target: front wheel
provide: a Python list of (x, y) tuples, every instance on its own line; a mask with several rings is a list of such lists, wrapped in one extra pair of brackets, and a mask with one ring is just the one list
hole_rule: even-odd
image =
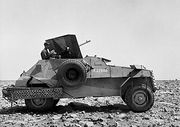
[(46, 111), (51, 110), (54, 104), (54, 102), (53, 98), (37, 98), (33, 99), (25, 99), (25, 103), (28, 109), (34, 111)]
[(128, 106), (129, 106), (132, 111), (137, 112), (144, 112), (148, 110), (153, 106), (154, 102), (154, 95), (150, 87), (146, 86), (148, 87), (138, 86), (136, 86), (132, 88), (127, 91), (125, 97), (126, 102)]

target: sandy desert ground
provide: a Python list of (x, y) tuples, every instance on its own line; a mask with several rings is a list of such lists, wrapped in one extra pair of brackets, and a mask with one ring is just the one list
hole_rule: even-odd
[(155, 94), (155, 102), (153, 107), (148, 111), (144, 113), (135, 113), (129, 110), (125, 103), (121, 99), (120, 97), (101, 97), (99, 98), (89, 97), (78, 99), (63, 99), (59, 101), (56, 108), (49, 112), (41, 113), (35, 113), (27, 111), (25, 106), (24, 101), (19, 101), (19, 104), (14, 106), (13, 108), (10, 108), (10, 103), (3, 99), (1, 91), (3, 87), (8, 85), (14, 83), (14, 81), (0, 81), (0, 127), (67, 127), (65, 126), (72, 127), (132, 127), (157, 127), (161, 126), (174, 127), (180, 127), (180, 81), (174, 80), (164, 80), (162, 81), (156, 81), (156, 85), (158, 89)]

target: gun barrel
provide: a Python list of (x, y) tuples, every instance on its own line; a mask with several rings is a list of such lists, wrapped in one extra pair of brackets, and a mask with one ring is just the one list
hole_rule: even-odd
[(78, 46), (82, 46), (92, 41), (90, 40), (87, 41), (86, 39), (86, 42), (83, 43)]

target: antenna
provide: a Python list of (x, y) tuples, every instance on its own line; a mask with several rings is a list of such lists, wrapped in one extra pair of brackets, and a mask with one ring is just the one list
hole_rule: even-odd
[(85, 40), (87, 41), (79, 45), (80, 46), (82, 46), (92, 41), (90, 40)]

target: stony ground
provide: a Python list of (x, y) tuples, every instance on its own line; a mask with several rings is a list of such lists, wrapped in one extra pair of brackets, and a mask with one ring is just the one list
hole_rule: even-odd
[(64, 126), (73, 127), (111, 127), (156, 127), (162, 126), (173, 127), (180, 127), (180, 81), (174, 80), (175, 81), (165, 81), (155, 81), (158, 89), (155, 94), (155, 102), (153, 107), (148, 111), (144, 113), (135, 113), (129, 110), (125, 103), (121, 99), (120, 97), (106, 97), (96, 98), (90, 97), (78, 99), (64, 99), (60, 100), (55, 109), (51, 112), (39, 113), (28, 112), (25, 106), (23, 101), (18, 102), (21, 103), (10, 109), (10, 103), (3, 99), (1, 91), (3, 86), (8, 85), (15, 82), (11, 81), (1, 81), (0, 84), (0, 127), (61, 127), (66, 127)]

